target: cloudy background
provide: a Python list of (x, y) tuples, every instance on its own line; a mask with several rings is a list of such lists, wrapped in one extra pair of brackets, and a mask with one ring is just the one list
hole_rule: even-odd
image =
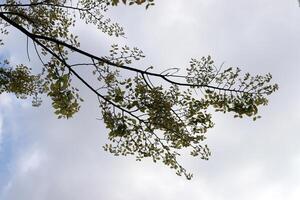
[[(238, 66), (248, 72), (262, 74), (271, 72), (280, 89), (277, 93), (271, 96), (269, 106), (261, 109), (262, 119), (254, 122), (250, 119), (233, 119), (231, 115), (214, 114), (216, 127), (208, 132), (208, 144), (214, 154), (208, 162), (188, 157), (182, 160), (186, 167), (195, 174), (190, 182), (178, 176), (171, 170), (161, 164), (154, 164), (149, 161), (137, 162), (131, 157), (114, 157), (101, 149), (106, 140), (106, 131), (102, 122), (96, 119), (100, 114), (94, 97), (87, 91), (82, 91), (85, 99), (80, 112), (71, 120), (59, 120), (54, 116), (49, 102), (45, 100), (43, 106), (37, 109), (30, 106), (30, 102), (17, 100), (14, 96), (6, 94), (0, 95), (0, 200), (53, 200), (80, 200), (84, 199), (135, 200), (143, 199), (148, 200), (204, 199), (209, 200), (269, 200), (298, 200), (300, 196), (300, 139), (299, 132), (300, 110), (299, 78), (300, 70), (300, 9), (296, 0), (254, 0), (250, 1), (232, 0), (162, 0), (156, 0), (156, 6), (146, 11), (142, 8), (127, 8), (121, 7), (111, 10), (110, 15), (125, 27), (127, 39), (108, 38), (89, 27), (79, 26), (76, 31), (81, 35), (83, 48), (93, 52), (106, 52), (111, 41), (141, 47), (147, 56), (146, 63), (159, 67), (186, 67), (190, 58), (212, 55), (218, 65), (224, 62), (228, 66)], [(13, 32), (7, 39), (7, 46), (0, 51), (1, 56), (8, 56), (14, 63), (27, 62), (25, 37)]]

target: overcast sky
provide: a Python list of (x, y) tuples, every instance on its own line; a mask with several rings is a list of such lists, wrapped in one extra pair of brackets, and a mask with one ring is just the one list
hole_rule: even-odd
[[(185, 166), (194, 173), (194, 178), (190, 181), (176, 175), (173, 171), (161, 164), (154, 164), (149, 161), (136, 162), (133, 157), (114, 157), (101, 149), (105, 143), (107, 131), (102, 122), (96, 119), (100, 114), (95, 97), (88, 91), (82, 91), (85, 99), (80, 112), (71, 120), (57, 120), (52, 111), (50, 102), (46, 100), (40, 108), (32, 108), (30, 102), (18, 100), (13, 96), (6, 94), (0, 95), (0, 200), (80, 200), (84, 199), (93, 200), (105, 199), (112, 200), (171, 200), (194, 199), (217, 200), (298, 200), (300, 196), (300, 137), (299, 133), (300, 109), (299, 79), (300, 69), (300, 9), (296, 0), (253, 0), (249, 1), (237, 0), (156, 0), (156, 6), (146, 11), (142, 8), (127, 8), (121, 7), (111, 10), (110, 16), (124, 26), (127, 39), (108, 38), (91, 28), (80, 26), (75, 30), (81, 35), (83, 48), (93, 52), (107, 52), (109, 44), (113, 42), (137, 46), (143, 50), (147, 57), (145, 62), (160, 68), (187, 66), (190, 58), (199, 58), (210, 54), (219, 65), (223, 62), (228, 66), (235, 66), (254, 74), (272, 73), (274, 80), (279, 84), (280, 90), (271, 96), (269, 105), (261, 109), (262, 119), (254, 122), (250, 119), (234, 119), (231, 115), (215, 114), (214, 118), (216, 125), (208, 134), (207, 142), (213, 154), (209, 162), (195, 158), (187, 157), (182, 160)], [(8, 56), (14, 63), (27, 62), (25, 39), (20, 35), (12, 33), (7, 40), (7, 46), (0, 50), (1, 56)]]

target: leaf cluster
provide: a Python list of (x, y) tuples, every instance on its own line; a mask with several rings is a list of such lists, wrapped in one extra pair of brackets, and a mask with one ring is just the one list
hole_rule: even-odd
[(14, 69), (10, 67), (8, 60), (4, 60), (0, 65), (1, 65), (0, 70), (0, 94), (4, 92), (13, 93), (19, 98), (25, 99), (28, 96), (34, 96), (32, 103), (33, 103), (33, 106), (39, 106), (42, 102), (38, 95), (44, 93), (45, 89), (45, 85), (43, 80), (41, 79), (40, 75), (32, 75), (31, 70), (31, 69), (26, 66), (22, 64), (16, 66)]
[[(6, 0), (4, 4), (0, 4), (1, 31), (2, 35), (8, 34), (8, 27), (15, 28), (25, 35), (33, 44), (36, 54), (42, 65), (42, 72), (35, 76), (28, 67), (22, 64), (12, 68), (6, 60), (0, 65), (0, 93), (7, 92), (13, 93), (20, 97), (33, 96), (34, 105), (38, 105), (42, 102), (38, 95), (44, 93), (51, 98), (55, 114), (60, 118), (69, 118), (79, 111), (81, 99), (78, 89), (74, 87), (73, 79), (76, 78), (98, 98), (103, 120), (108, 130), (108, 138), (111, 142), (105, 145), (104, 149), (116, 155), (134, 155), (138, 161), (149, 157), (155, 162), (160, 161), (188, 179), (193, 177), (177, 160), (181, 155), (187, 152), (204, 160), (209, 159), (211, 153), (208, 147), (204, 142), (208, 130), (214, 126), (212, 115), (213, 111), (227, 113), (233, 113), (234, 117), (250, 117), (254, 120), (260, 118), (258, 111), (260, 106), (268, 105), (268, 96), (278, 89), (278, 85), (271, 83), (271, 74), (253, 76), (248, 73), (242, 74), (240, 69), (231, 67), (225, 69), (217, 67), (210, 56), (199, 59), (191, 59), (185, 73), (179, 73), (179, 68), (169, 68), (161, 72), (151, 66), (145, 69), (141, 67), (133, 67), (134, 63), (144, 58), (144, 53), (137, 48), (130, 48), (126, 46), (113, 45), (107, 56), (100, 57), (80, 49), (79, 37), (72, 34), (71, 28), (76, 25), (76, 20), (82, 20), (86, 23), (93, 25), (101, 31), (111, 36), (124, 36), (123, 28), (116, 23), (112, 23), (104, 14), (110, 6), (115, 6), (121, 3), (131, 5), (146, 5), (146, 8), (155, 4), (153, 0), (103, 0), (99, 1), (91, 0), (79, 0), (74, 6), (72, 1), (62, 0), (31, 0), (26, 3), (14, 0)], [(93, 84), (77, 72), (79, 67), (90, 68), (98, 83)], [(72, 60), (75, 56), (84, 61), (77, 63)]]

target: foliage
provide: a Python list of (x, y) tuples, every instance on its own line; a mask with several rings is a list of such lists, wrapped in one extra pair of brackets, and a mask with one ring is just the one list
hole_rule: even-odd
[[(166, 165), (175, 169), (178, 175), (185, 175), (189, 180), (192, 176), (178, 161), (181, 150), (188, 150), (192, 156), (198, 156), (202, 159), (207, 160), (211, 154), (207, 146), (202, 141), (206, 139), (205, 132), (214, 126), (211, 115), (212, 107), (215, 111), (225, 113), (229, 112), (234, 113), (234, 117), (251, 117), (255, 120), (260, 117), (258, 113), (258, 107), (268, 103), (267, 96), (277, 90), (279, 86), (270, 83), (272, 76), (268, 74), (264, 76), (252, 76), (248, 73), (242, 75), (240, 69), (216, 67), (210, 56), (191, 60), (185, 74), (179, 74), (179, 69), (171, 68), (161, 72), (156, 72), (153, 67), (142, 69), (129, 66), (134, 62), (145, 57), (142, 51), (136, 48), (122, 47), (113, 44), (108, 56), (100, 57), (81, 50), (78, 37), (72, 34), (71, 28), (76, 25), (76, 20), (82, 20), (88, 24), (92, 24), (107, 35), (116, 37), (124, 35), (123, 28), (105, 17), (104, 13), (112, 6), (116, 6), (120, 3), (131, 5), (143, 5), (147, 8), (154, 5), (153, 0), (99, 0), (79, 0), (74, 7), (72, 1), (60, 0), (31, 0), (29, 2), (9, 0), (0, 5), (0, 15), (3, 35), (7, 34), (13, 27), (25, 35), (32, 41), (37, 55), (43, 66), (42, 74), (33, 75), (29, 67), (22, 64), (12, 68), (7, 61), (3, 61), (0, 68), (0, 92), (11, 92), (22, 98), (33, 95), (33, 105), (40, 106), (41, 100), (38, 95), (45, 93), (52, 99), (53, 107), (58, 118), (69, 118), (79, 111), (81, 99), (77, 90), (73, 85), (72, 78), (76, 78), (98, 97), (104, 123), (109, 131), (108, 137), (111, 143), (105, 145), (104, 149), (116, 155), (135, 155), (138, 161), (149, 156), (155, 162), (160, 160)], [(85, 66), (93, 71), (93, 75), (98, 79), (97, 88), (82, 77), (76, 70), (76, 66)], [(72, 62), (72, 55), (80, 56), (89, 61), (78, 63)], [(201, 96), (195, 95), (195, 91), (201, 92)]]
[(33, 100), (32, 102), (33, 106), (38, 106), (41, 104), (41, 100), (37, 95), (44, 92), (43, 83), (39, 76), (37, 75), (32, 75), (30, 69), (24, 65), (19, 65), (14, 68), (8, 67), (9, 63), (7, 60), (4, 60), (3, 63), (0, 63), (2, 65), (0, 68), (0, 94), (4, 92), (14, 93), (18, 98), (26, 98), (26, 96), (33, 96)]

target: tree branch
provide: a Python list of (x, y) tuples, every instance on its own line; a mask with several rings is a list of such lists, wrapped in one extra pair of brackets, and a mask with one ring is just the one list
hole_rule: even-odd
[[(197, 87), (201, 88), (202, 87), (223, 91), (240, 93), (253, 94), (257, 94), (257, 92), (248, 92), (243, 90), (233, 89), (224, 88), (205, 84), (193, 84), (174, 81), (167, 77), (171, 77), (174, 75), (165, 75), (157, 73), (146, 71), (148, 70), (142, 70), (128, 66), (124, 65), (120, 65), (112, 62), (104, 58), (99, 57), (73, 46), (63, 41), (53, 38), (46, 36), (33, 34), (4, 15), (4, 14), (0, 13), (0, 17), (29, 37), (35, 40), (36, 42), (39, 39), (55, 43), (56, 44), (61, 45), (73, 51), (90, 58), (93, 59), (97, 60), (108, 65), (127, 70), (139, 73), (143, 75), (147, 74), (146, 75), (160, 78), (171, 84), (188, 87)], [(174, 77), (178, 77), (175, 74)]]

